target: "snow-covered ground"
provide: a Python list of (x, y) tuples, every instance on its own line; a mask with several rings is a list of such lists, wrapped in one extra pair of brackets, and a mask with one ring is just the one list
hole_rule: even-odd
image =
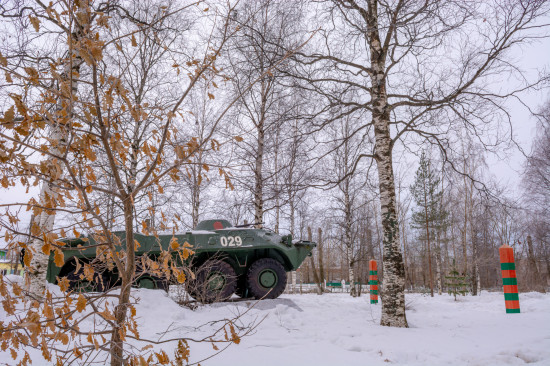
[[(537, 293), (520, 294), (521, 314), (505, 314), (503, 294), (483, 292), (479, 297), (460, 297), (456, 302), (448, 295), (433, 297), (417, 294), (407, 294), (407, 317), (410, 328), (402, 329), (383, 327), (379, 325), (381, 304), (371, 305), (367, 296), (352, 298), (348, 294), (302, 295), (285, 295), (275, 300), (262, 300), (248, 313), (248, 317), (266, 317), (252, 336), (244, 338), (239, 345), (232, 345), (220, 355), (202, 364), (207, 365), (388, 365), (522, 365), (527, 363), (535, 365), (550, 365), (550, 296)], [(221, 303), (204, 307), (186, 315), (192, 323), (225, 317), (244, 311), (255, 302)], [(191, 354), (196, 360), (212, 348), (195, 346)], [(157, 303), (145, 299), (153, 299), (143, 291), (142, 307), (153, 309)], [(165, 303), (166, 311), (173, 308), (169, 303)], [(170, 321), (165, 319), (165, 326)]]
[[(220, 326), (220, 323), (207, 323), (245, 313), (236, 324), (242, 326), (254, 321), (257, 326), (252, 334), (243, 338), (238, 345), (233, 344), (216, 356), (201, 362), (202, 366), (229, 365), (263, 365), (413, 365), (522, 365), (526, 363), (543, 366), (550, 365), (550, 294), (520, 293), (521, 314), (505, 314), (503, 294), (483, 292), (479, 297), (460, 297), (456, 302), (448, 295), (431, 297), (418, 294), (406, 294), (407, 316), (410, 328), (400, 329), (379, 326), (381, 304), (370, 305), (368, 295), (353, 299), (347, 294), (324, 294), (284, 295), (274, 300), (228, 302), (202, 306), (193, 311), (178, 305), (163, 291), (140, 289), (134, 292), (139, 301), (136, 307), (140, 325), (140, 333), (143, 338), (166, 339), (177, 337), (201, 338)], [(191, 343), (191, 361), (199, 361), (215, 353), (210, 343)], [(31, 352), (33, 365), (42, 365), (40, 352)], [(175, 345), (163, 344), (162, 349), (172, 356)], [(7, 353), (0, 352), (0, 364), (11, 361)], [(221, 350), (225, 345), (219, 344)]]

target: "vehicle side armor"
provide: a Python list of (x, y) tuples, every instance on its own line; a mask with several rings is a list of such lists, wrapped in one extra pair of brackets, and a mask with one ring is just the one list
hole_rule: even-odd
[[(199, 223), (194, 230), (174, 235), (149, 236), (140, 234), (134, 234), (139, 246), (136, 250), (136, 257), (147, 256), (154, 259), (161, 253), (161, 248), (167, 251), (174, 236), (180, 244), (189, 243), (194, 254), (182, 264), (194, 273), (186, 279), (186, 289), (197, 301), (210, 302), (227, 299), (234, 293), (242, 297), (269, 298), (276, 298), (283, 292), (286, 285), (287, 272), (296, 270), (317, 244), (307, 241), (293, 241), (291, 235), (282, 236), (266, 229), (259, 229), (245, 226), (234, 227), (226, 220), (206, 220)], [(68, 247), (64, 248), (65, 264), (61, 267), (55, 266), (53, 253), (50, 257), (47, 276), (48, 282), (57, 283), (59, 277), (68, 277), (72, 287), (82, 284), (82, 268), (77, 274), (77, 263), (90, 263), (96, 256), (96, 242), (90, 237), (67, 240)], [(89, 286), (77, 286), (83, 289), (100, 291), (117, 285), (118, 276), (111, 271), (104, 271), (99, 279), (99, 274)], [(144, 272), (137, 275), (136, 286), (150, 288), (167, 288), (168, 284), (163, 279)], [(121, 251), (125, 246), (125, 232), (114, 232), (121, 240)], [(136, 272), (140, 271), (139, 264)]]

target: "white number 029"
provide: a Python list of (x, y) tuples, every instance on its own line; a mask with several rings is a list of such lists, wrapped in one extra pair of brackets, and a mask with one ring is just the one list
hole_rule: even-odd
[(221, 245), (225, 247), (230, 246), (228, 247), (242, 246), (242, 238), (239, 236), (234, 236), (236, 237), (231, 236), (225, 237), (222, 236), (220, 239), (221, 243)]

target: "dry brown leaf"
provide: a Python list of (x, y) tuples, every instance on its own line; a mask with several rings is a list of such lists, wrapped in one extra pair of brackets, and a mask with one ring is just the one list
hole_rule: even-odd
[(78, 298), (76, 306), (76, 310), (79, 312), (81, 312), (85, 309), (86, 305), (87, 302), (85, 297), (80, 293)]
[(56, 266), (61, 267), (64, 265), (64, 255), (62, 251), (56, 248), (54, 258), (54, 262)]
[(49, 243), (47, 243), (42, 246), (42, 252), (47, 255), (49, 255), (51, 250), (51, 244)]
[(177, 277), (178, 283), (183, 284), (185, 282), (186, 278), (186, 277), (183, 271), (181, 271), (179, 272)]
[(4, 114), (3, 118), (1, 119), (4, 123), (8, 122), (13, 122), (15, 115), (14, 106), (11, 106)]
[(2, 54), (1, 52), (0, 54), (0, 65), (4, 66), (2, 67), (7, 67), (8, 65), (7, 57), (6, 59)]
[(68, 335), (64, 333), (58, 332), (58, 337), (64, 345), (67, 345), (69, 341), (69, 339)]
[(37, 33), (39, 30), (40, 24), (40, 20), (37, 18), (31, 15), (30, 14), (29, 19), (35, 30)]
[(9, 184), (9, 182), (7, 176), (4, 176), (0, 181), (3, 188), (8, 188)]
[(61, 290), (61, 291), (66, 292), (69, 288), (69, 281), (66, 277), (62, 277), (62, 278), (57, 277), (57, 282)]
[(31, 253), (29, 249), (27, 249), (26, 251), (25, 249), (24, 262), (25, 266), (30, 267), (31, 265), (32, 254)]

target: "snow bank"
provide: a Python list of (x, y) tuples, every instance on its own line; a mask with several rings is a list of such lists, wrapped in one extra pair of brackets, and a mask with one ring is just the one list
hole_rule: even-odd
[[(520, 293), (521, 314), (505, 314), (503, 293), (484, 293), (478, 297), (461, 297), (455, 302), (452, 297), (445, 295), (432, 298), (418, 294), (406, 294), (409, 329), (384, 328), (379, 325), (381, 304), (371, 305), (367, 296), (352, 299), (348, 294), (302, 295), (284, 295), (275, 300), (228, 302), (202, 306), (193, 311), (179, 306), (162, 291), (140, 289), (135, 292), (141, 337), (162, 340), (183, 336), (198, 339), (208, 335), (222, 324), (211, 321), (230, 318), (248, 311), (236, 325), (243, 326), (255, 322), (257, 326), (253, 334), (242, 339), (240, 345), (232, 345), (220, 354), (201, 363), (205, 366), (228, 365), (250, 366), (311, 365), (474, 365), (550, 365), (550, 294)], [(191, 343), (191, 361), (198, 361), (215, 353), (210, 343)], [(32, 352), (33, 365), (42, 365), (40, 352)], [(175, 344), (165, 344), (161, 347), (172, 356)], [(9, 360), (9, 354), (0, 352), (0, 360)], [(132, 342), (141, 348), (146, 343)]]
[[(528, 363), (535, 365), (550, 365), (550, 296), (536, 293), (520, 294), (522, 314), (505, 314), (503, 294), (485, 292), (479, 297), (462, 297), (456, 302), (449, 296), (437, 296), (433, 298), (416, 294), (407, 294), (409, 329), (398, 329), (379, 326), (381, 304), (369, 305), (368, 297), (352, 298), (348, 294), (302, 295), (285, 295), (275, 300), (265, 300), (250, 311), (250, 315), (267, 316), (254, 335), (244, 339), (240, 345), (233, 345), (221, 355), (209, 361), (206, 365), (362, 365), (522, 365)], [(218, 304), (197, 310), (197, 318), (226, 314), (236, 308), (247, 307), (246, 303), (241, 302), (234, 304)], [(196, 350), (194, 357), (201, 357)]]

